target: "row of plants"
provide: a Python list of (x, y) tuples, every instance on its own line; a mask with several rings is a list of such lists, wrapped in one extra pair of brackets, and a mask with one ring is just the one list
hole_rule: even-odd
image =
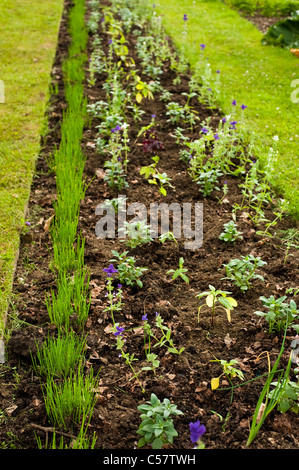
[(69, 447), (74, 449), (93, 448), (97, 437), (86, 435), (97, 395), (97, 378), (92, 369), (86, 372), (85, 367), (85, 358), (86, 338), (84, 334), (84, 326), (87, 320), (89, 311), (89, 275), (84, 262), (84, 240), (77, 230), (79, 217), (80, 201), (84, 198), (85, 186), (83, 176), (85, 157), (81, 149), (81, 143), (86, 117), (86, 99), (84, 95), (84, 81), (85, 77), (84, 66), (87, 59), (86, 52), (88, 34), (85, 24), (85, 0), (76, 0), (69, 10), (68, 25), (70, 40), (68, 55), (63, 64), (64, 91), (66, 105), (61, 126), (61, 139), (59, 147), (49, 161), (50, 169), (55, 173), (57, 197), (54, 206), (54, 217), (51, 223), (52, 255), (51, 268), (55, 275), (56, 281), (55, 289), (48, 293), (45, 300), (50, 321), (57, 329), (58, 335), (49, 334), (47, 340), (38, 348), (33, 360), (34, 369), (41, 379), (46, 412), (49, 420), (53, 427), (52, 441), (44, 444), (39, 436), (36, 437), (39, 448), (68, 448), (63, 435), (67, 431), (71, 433), (72, 439)]
[[(246, 117), (246, 105), (232, 101), (231, 114), (221, 118), (217, 128), (209, 118), (201, 121), (192, 103), (197, 102), (215, 110), (216, 98), (221, 92), (220, 73), (213, 74), (206, 56), (207, 45), (202, 44), (196, 71), (190, 79), (184, 105), (177, 102), (161, 85), (160, 78), (166, 62), (175, 74), (173, 85), (179, 84), (182, 76), (188, 72), (188, 64), (183, 53), (178, 57), (166, 38), (161, 19), (147, 2), (137, 2), (133, 7), (128, 0), (116, 1), (104, 6), (95, 0), (89, 0), (89, 16), (84, 24), (85, 6), (83, 0), (77, 0), (70, 10), (69, 29), (72, 41), (63, 67), (66, 102), (67, 106), (61, 127), (61, 144), (49, 164), (56, 177), (57, 200), (54, 206), (55, 214), (51, 227), (53, 250), (52, 269), (56, 277), (56, 288), (45, 297), (50, 321), (57, 327), (58, 335), (49, 334), (33, 361), (35, 370), (41, 377), (47, 415), (54, 429), (52, 442), (46, 442), (46, 448), (67, 448), (63, 433), (72, 438), (69, 448), (95, 448), (97, 435), (89, 436), (88, 432), (99, 391), (99, 380), (85, 357), (87, 339), (85, 327), (90, 310), (90, 287), (88, 267), (84, 261), (85, 240), (78, 232), (80, 205), (87, 187), (84, 181), (85, 156), (80, 149), (84, 125), (97, 126), (97, 135), (94, 144), (100, 159), (104, 156), (105, 182), (114, 196), (104, 201), (102, 208), (115, 213), (122, 210), (123, 200), (117, 193), (122, 190), (129, 190), (130, 156), (133, 144), (130, 138), (130, 119), (140, 128), (137, 136), (151, 163), (141, 167), (140, 174), (148, 184), (156, 187), (161, 201), (173, 190), (173, 181), (163, 169), (163, 143), (159, 137), (159, 118), (153, 114), (149, 123), (143, 125), (144, 105), (149, 99), (164, 102), (167, 120), (173, 127), (173, 139), (181, 148), (178, 158), (184, 163), (191, 182), (196, 184), (200, 197), (207, 198), (216, 190), (221, 207), (229, 195), (230, 187), (223, 179), (225, 175), (237, 177), (244, 201), (232, 209), (230, 222), (224, 225), (219, 238), (227, 247), (243, 240), (238, 225), (238, 215), (245, 212), (263, 241), (277, 236), (276, 226), (288, 212), (288, 202), (276, 198), (267, 179), (273, 170), (272, 162), (276, 157), (276, 138), (270, 151), (268, 165), (263, 172), (255, 158), (255, 142), (242, 132)], [(125, 288), (143, 289), (143, 276), (148, 270), (134, 254), (133, 250), (153, 243), (151, 228), (144, 220), (126, 223), (123, 232), (125, 249), (121, 252), (112, 249), (108, 266), (103, 269), (106, 276), (106, 307), (103, 311), (111, 322), (110, 334), (115, 340), (115, 349), (130, 371), (130, 381), (136, 381), (144, 397), (147, 392), (142, 379), (143, 374), (158, 375), (162, 350), (173, 356), (183, 356), (185, 348), (177, 345), (171, 328), (157, 311), (152, 324), (146, 310), (136, 330), (142, 331), (144, 346), (139, 356), (130, 352), (126, 324), (117, 320), (125, 304)], [(298, 311), (295, 301), (284, 296), (278, 298), (261, 296), (264, 311), (255, 311), (256, 315), (264, 318), (270, 335), (284, 333), (279, 357), (269, 372), (253, 417), (248, 446), (252, 442), (269, 413), (276, 407), (281, 411), (296, 410), (299, 384), (290, 380), (290, 360), (286, 369), (277, 369), (283, 352), (286, 330), (291, 327), (298, 332)], [(151, 393), (150, 400), (139, 405), (140, 419), (138, 446), (158, 448), (172, 444), (177, 434), (172, 417), (184, 415), (173, 402)], [(250, 289), (256, 280), (263, 281), (262, 269), (267, 263), (259, 257), (248, 255), (230, 261), (221, 267), (226, 280), (235, 285), (241, 297)], [(205, 308), (211, 314), (211, 327), (222, 308), (229, 322), (238, 304), (231, 292), (208, 285), (206, 290), (195, 294), (198, 301), (198, 322)], [(218, 390), (221, 376), (227, 378), (232, 396), (235, 387), (247, 384), (236, 359), (226, 360), (216, 360), (221, 370), (220, 375), (211, 380), (211, 390)], [(104, 76), (104, 100), (88, 103), (84, 96), (84, 81), (91, 89)], [(188, 270), (181, 255), (178, 267), (169, 266), (166, 274), (176, 283), (179, 279), (189, 285)], [(190, 422), (190, 440), (195, 447), (202, 449), (205, 426), (198, 421)], [(298, 233), (288, 231), (281, 234), (285, 249), (285, 262), (298, 242)], [(159, 236), (159, 243), (179, 243), (173, 231), (166, 231)], [(129, 34), (135, 38), (138, 66), (132, 59), (128, 38)], [(188, 16), (182, 17), (182, 34), (187, 34)], [(275, 215), (269, 221), (266, 209), (270, 203)], [(86, 54), (89, 33), (92, 46), (88, 62)], [(243, 112), (242, 122), (234, 115), (238, 106)], [(38, 436), (38, 444), (41, 449), (43, 444)], [(89, 73), (84, 74), (85, 65)]]
[[(213, 76), (206, 54), (206, 44), (201, 44), (201, 55), (192, 77), (184, 106), (173, 100), (169, 92), (164, 91), (158, 78), (163, 72), (163, 64), (168, 61), (171, 69), (177, 73), (174, 84), (179, 83), (181, 75), (189, 69), (183, 53), (179, 57), (171, 50), (163, 29), (161, 19), (146, 2), (138, 2), (133, 8), (126, 0), (113, 2), (99, 10), (97, 2), (89, 2), (94, 11), (89, 21), (89, 29), (93, 34), (93, 48), (89, 65), (89, 86), (94, 86), (97, 76), (106, 75), (104, 87), (106, 99), (88, 105), (88, 111), (93, 121), (97, 123), (98, 134), (95, 143), (98, 153), (105, 156), (105, 183), (116, 192), (129, 187), (127, 179), (129, 166), (128, 113), (133, 116), (135, 123), (142, 122), (143, 111), (140, 105), (145, 100), (154, 99), (164, 101), (168, 121), (175, 126), (174, 137), (182, 149), (179, 158), (185, 163), (191, 180), (197, 184), (199, 193), (206, 199), (215, 189), (221, 193), (218, 203), (222, 204), (229, 191), (226, 181), (221, 189), (219, 179), (224, 175), (231, 175), (241, 179), (239, 186), (243, 195), (242, 203), (233, 207), (230, 222), (226, 224), (219, 237), (224, 243), (231, 244), (243, 238), (236, 221), (238, 212), (246, 211), (260, 237), (274, 237), (273, 230), (281, 219), (288, 214), (288, 203), (274, 194), (269, 182), (277, 152), (276, 146), (277, 138), (273, 138), (273, 147), (269, 149), (268, 164), (263, 171), (254, 159), (256, 147), (244, 132), (246, 105), (242, 104), (243, 117), (237, 123), (235, 112), (237, 104), (233, 99), (231, 113), (221, 119), (217, 128), (213, 127), (209, 118), (201, 123), (189, 101), (194, 97), (211, 108), (215, 107), (216, 97), (221, 92), (219, 74)], [(124, 335), (125, 328), (114, 320), (115, 312), (121, 311), (123, 303), (122, 284), (143, 286), (141, 278), (147, 268), (135, 266), (136, 259), (130, 255), (130, 250), (151, 242), (151, 230), (144, 219), (133, 223), (127, 222), (124, 231), (126, 250), (121, 254), (113, 250), (109, 267), (104, 269), (107, 274), (107, 289), (108, 305), (105, 311), (110, 312), (113, 324), (112, 331), (116, 338), (116, 346), (144, 393), (145, 391), (139, 378), (142, 371), (155, 370), (159, 365), (158, 356), (152, 353), (152, 346), (166, 346), (171, 354), (182, 354), (185, 348), (176, 348), (171, 338), (171, 329), (164, 325), (161, 315), (157, 312), (155, 325), (151, 328), (146, 313), (143, 317), (144, 347), (147, 365), (137, 370), (134, 364), (139, 361), (134, 355), (125, 351), (126, 339)], [(289, 377), (290, 364), (274, 383), (279, 357), (268, 377), (260, 399), (271, 397), (270, 406), (265, 406), (261, 420), (253, 419), (248, 445), (250, 445), (269, 412), (276, 406), (284, 407), (288, 402), (288, 408), (293, 406), (298, 396), (298, 384), (294, 386)], [(161, 197), (165, 197), (172, 186), (171, 180), (160, 166), (159, 151), (163, 149), (163, 144), (158, 137), (158, 120), (153, 114), (150, 123), (141, 127), (137, 137), (142, 137), (143, 150), (150, 153), (152, 163), (141, 168), (140, 173), (151, 184), (157, 185)], [(154, 396), (149, 404), (140, 406), (142, 422), (138, 432), (142, 437), (138, 443), (140, 447), (151, 444), (156, 449), (167, 443), (171, 444), (176, 433), (166, 418), (170, 418), (170, 407), (163, 419), (158, 415), (153, 414), (153, 405), (163, 408), (158, 398)], [(291, 326), (298, 332), (297, 322), (299, 313), (295, 301), (286, 302), (286, 296), (278, 298), (261, 296), (261, 300), (267, 312), (255, 311), (268, 322), (269, 334), (285, 332)], [(232, 281), (243, 293), (249, 289), (255, 279), (264, 280), (258, 270), (268, 263), (257, 257), (247, 255), (223, 265), (227, 280)], [(227, 291), (219, 290), (210, 285), (207, 291), (198, 293), (197, 297), (205, 301), (198, 307), (198, 317), (203, 307), (207, 307), (211, 313), (212, 325), (219, 306), (225, 310), (229, 321), (237, 302)], [(240, 370), (235, 367), (237, 360), (226, 361), (220, 360), (219, 364), (230, 381), (235, 377), (244, 378)], [(126, 36), (129, 32), (135, 36), (137, 53), (141, 69), (137, 70), (136, 64), (132, 62)], [(184, 266), (184, 259), (180, 258), (179, 267), (168, 271), (174, 280), (179, 276), (188, 284), (187, 270)], [(113, 198), (105, 201), (104, 206), (107, 210), (120, 211), (122, 202), (119, 198)], [(295, 246), (298, 235), (295, 231), (292, 238), (289, 233), (281, 233), (287, 241), (286, 260), (291, 246)], [(192, 135), (196, 124), (200, 125), (199, 135), (191, 138), (183, 134), (182, 123)], [(99, 25), (108, 38), (107, 56), (104, 52), (106, 46), (97, 32)], [(177, 242), (171, 231), (160, 235), (161, 244), (168, 239)], [(270, 203), (273, 208), (274, 217), (269, 221), (266, 216), (266, 209)], [(183, 34), (187, 27), (188, 16), (184, 15), (182, 22)], [(219, 377), (211, 382), (213, 390), (219, 387)], [(290, 388), (296, 395), (294, 402), (288, 395)], [(178, 410), (172, 404), (174, 416)], [(270, 385), (276, 388), (269, 394)], [(119, 283), (115, 291), (115, 278)], [(258, 402), (257, 413), (261, 410)]]

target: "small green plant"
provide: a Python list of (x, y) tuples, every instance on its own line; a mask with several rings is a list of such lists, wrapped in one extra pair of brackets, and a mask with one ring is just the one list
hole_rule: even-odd
[(108, 211), (113, 212), (116, 214), (121, 211), (125, 204), (125, 199), (127, 199), (123, 196), (118, 196), (117, 198), (107, 199), (104, 202), (101, 206), (104, 209)]
[(105, 171), (105, 176), (104, 181), (106, 181), (109, 187), (112, 187), (117, 189), (118, 190), (129, 187), (125, 177), (125, 174), (122, 163), (121, 161), (106, 161), (104, 165)]
[[(259, 397), (252, 420), (248, 439), (245, 447), (249, 447), (257, 435), (260, 429), (267, 417), (278, 404), (283, 396), (284, 386), (289, 377), (289, 374), (291, 366), (291, 355), (285, 371), (282, 369), (278, 370), (278, 366), (282, 355), (284, 351), (284, 347), (286, 335), (286, 329), (285, 331), (280, 351), (276, 361), (272, 368), (270, 369), (265, 383)], [(274, 390), (270, 391), (270, 387), (273, 382), (274, 376), (279, 372), (279, 376), (275, 384), (276, 384)]]
[(32, 357), (33, 365), (34, 369), (39, 375), (49, 377), (68, 377), (73, 369), (79, 365), (83, 358), (84, 350), (86, 341), (85, 338), (81, 338), (72, 331), (63, 334), (59, 331), (57, 338), (49, 338), (44, 342), (42, 346), (37, 348), (36, 357)]
[(294, 300), (291, 300), (289, 304), (285, 303), (286, 296), (283, 296), (276, 299), (272, 294), (269, 298), (263, 296), (259, 297), (263, 304), (268, 310), (267, 312), (257, 311), (254, 312), (255, 314), (264, 318), (268, 322), (269, 332), (270, 334), (275, 333), (279, 333), (279, 334), (287, 328), (291, 326), (294, 328), (297, 333), (299, 333), (299, 325), (295, 325), (293, 322), (299, 318), (299, 310)]
[(189, 284), (189, 279), (185, 273), (189, 271), (188, 270), (187, 268), (184, 268), (184, 258), (180, 257), (179, 262), (179, 266), (176, 270), (172, 269), (168, 270), (167, 273), (168, 274), (173, 274), (172, 276), (172, 280), (174, 280), (180, 277), (187, 283), (185, 284)]
[(125, 227), (119, 229), (119, 231), (123, 233), (126, 238), (125, 242), (127, 246), (131, 248), (135, 248), (140, 245), (148, 243), (152, 241), (151, 234), (152, 230), (151, 230), (149, 225), (146, 224), (146, 220), (138, 221), (133, 222), (125, 222)]
[(87, 421), (94, 408), (96, 401), (97, 377), (94, 378), (92, 368), (88, 376), (85, 377), (80, 366), (77, 371), (70, 374), (66, 379), (61, 382), (56, 382), (53, 377), (49, 378), (44, 386), (43, 390), (47, 414), (53, 425), (61, 427), (66, 430), (74, 423), (79, 424)]
[(122, 284), (124, 282), (126, 285), (131, 286), (137, 285), (142, 288), (144, 283), (139, 279), (148, 269), (144, 267), (140, 267), (136, 266), (136, 259), (132, 256), (128, 256), (128, 251), (126, 251), (121, 254), (114, 250), (112, 250), (112, 255), (113, 253), (114, 258), (109, 261), (112, 263), (118, 263), (117, 267), (119, 280)]
[[(299, 413), (299, 382), (290, 381), (289, 377), (284, 377), (284, 381), (282, 387), (282, 392), (280, 395), (277, 405), (277, 409), (282, 413), (289, 411), (291, 411), (297, 414)], [(269, 398), (271, 398), (273, 392), (275, 394), (275, 389), (279, 384), (275, 381), (270, 384), (275, 387), (273, 391), (273, 390), (269, 392)]]
[(185, 108), (181, 106), (176, 102), (173, 101), (167, 104), (166, 105), (166, 116), (169, 116), (168, 122), (169, 121), (174, 124), (178, 124), (180, 120), (184, 120), (185, 118)]
[(264, 280), (263, 276), (256, 273), (256, 270), (268, 264), (259, 257), (255, 257), (251, 255), (242, 256), (241, 259), (233, 259), (228, 263), (223, 265), (226, 271), (226, 278), (234, 283), (243, 293), (251, 287), (250, 281), (256, 279)]
[(173, 233), (169, 231), (165, 233), (160, 235), (159, 239), (162, 244), (167, 240), (173, 241), (177, 246), (178, 244), (178, 243)]
[(224, 231), (220, 234), (219, 239), (225, 242), (232, 243), (230, 242), (234, 242), (237, 240), (241, 240), (243, 239), (242, 234), (242, 232), (238, 231), (237, 225), (233, 219), (229, 222), (224, 224)]
[(197, 298), (201, 299), (201, 298), (205, 297), (205, 303), (199, 306), (198, 311), (198, 323), (199, 321), (199, 316), (200, 312), (203, 307), (207, 307), (211, 309), (212, 315), (212, 327), (214, 324), (214, 320), (217, 308), (225, 309), (229, 323), (231, 320), (231, 312), (237, 305), (237, 301), (231, 297), (226, 296), (232, 293), (230, 292), (220, 290), (216, 290), (213, 285), (209, 285), (210, 290), (202, 293), (197, 294)]
[(229, 362), (225, 360), (216, 359), (211, 361), (212, 362), (218, 362), (222, 368), (223, 372), (222, 373), (219, 377), (213, 378), (212, 377), (211, 383), (211, 387), (213, 391), (219, 387), (219, 381), (221, 377), (221, 376), (225, 375), (226, 377), (229, 381), (232, 387), (233, 385), (231, 380), (237, 376), (240, 380), (244, 380), (244, 376), (242, 371), (234, 367), (239, 362), (235, 359), (233, 359), (229, 361)]
[(128, 380), (136, 379), (142, 391), (142, 393), (145, 393), (145, 390), (140, 380), (139, 379), (139, 374), (145, 369), (141, 369), (137, 372), (133, 366), (133, 362), (138, 361), (138, 358), (136, 358), (134, 353), (130, 354), (129, 352), (125, 352), (124, 347), (126, 343), (126, 339), (123, 336), (124, 328), (115, 323), (113, 329), (114, 333), (113, 333), (116, 338), (117, 342), (116, 349), (120, 351), (119, 357), (122, 357), (125, 361), (125, 362), (130, 368), (133, 374), (133, 376)]
[(183, 412), (177, 409), (177, 406), (173, 404), (165, 397), (162, 403), (156, 395), (152, 393), (150, 400), (143, 404), (138, 406), (137, 408), (141, 413), (140, 417), (142, 421), (137, 432), (141, 437), (138, 442), (138, 447), (142, 447), (148, 444), (151, 445), (152, 449), (161, 449), (166, 444), (172, 444), (174, 437), (178, 436), (178, 434), (174, 427), (173, 419), (169, 416), (176, 416), (183, 415)]
[(151, 330), (151, 335), (156, 341), (156, 342), (153, 347), (154, 347), (161, 346), (159, 347), (166, 346), (168, 351), (168, 352), (179, 355), (186, 349), (183, 347), (179, 349), (179, 350), (175, 347), (172, 339), (171, 338), (171, 329), (167, 326), (164, 323), (164, 321), (160, 314), (159, 315), (156, 311), (156, 319), (155, 324), (156, 328), (158, 328), (162, 334), (161, 338), (157, 338)]
[(199, 190), (203, 195), (203, 197), (207, 197), (211, 194), (213, 190), (220, 190), (218, 186), (217, 185), (218, 179), (222, 176), (222, 172), (217, 168), (211, 168), (210, 166), (206, 165), (201, 169), (196, 176), (196, 183), (200, 186)]
[(159, 160), (159, 156), (155, 156), (151, 159), (155, 162), (150, 165), (146, 166), (145, 166), (140, 169), (140, 174), (142, 175), (143, 174), (150, 184), (158, 185), (159, 187), (159, 192), (164, 196), (168, 195), (167, 194), (165, 187), (166, 186), (173, 188), (172, 183), (171, 185), (171, 180), (167, 175), (165, 172), (161, 173), (157, 170), (156, 166)]

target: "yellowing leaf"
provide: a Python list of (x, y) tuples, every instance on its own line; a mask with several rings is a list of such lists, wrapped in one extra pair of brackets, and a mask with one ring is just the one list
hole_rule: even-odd
[(212, 307), (213, 305), (213, 297), (212, 295), (208, 295), (206, 299), (206, 304), (209, 306), (207, 307)]
[(139, 104), (142, 100), (142, 98), (143, 98), (141, 93), (139, 91), (136, 95), (136, 100)]
[(227, 299), (233, 307), (236, 307), (238, 305), (236, 300), (231, 297), (227, 297)]
[(211, 383), (211, 389), (214, 390), (218, 388), (219, 386), (219, 378), (212, 378)]
[(231, 313), (230, 309), (226, 309), (227, 317), (228, 321), (231, 322)]

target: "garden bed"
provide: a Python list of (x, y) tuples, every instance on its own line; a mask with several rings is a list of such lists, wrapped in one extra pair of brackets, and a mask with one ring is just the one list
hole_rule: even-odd
[[(198, 420), (207, 428), (203, 440), (207, 449), (242, 449), (246, 447), (253, 415), (269, 369), (268, 359), (274, 364), (281, 349), (283, 334), (269, 334), (267, 322), (253, 312), (264, 309), (259, 296), (287, 296), (287, 301), (299, 299), (292, 294), (299, 285), (298, 251), (291, 247), (286, 257), (286, 246), (281, 238), (257, 235), (257, 231), (265, 229), (265, 222), (256, 227), (252, 220), (254, 209), (235, 211), (237, 224), (243, 238), (234, 242), (225, 242), (219, 239), (225, 224), (231, 221), (233, 208), (242, 203), (243, 197), (240, 186), (245, 178), (232, 173), (222, 174), (218, 180), (218, 188), (205, 197), (188, 171), (188, 163), (179, 158), (184, 145), (175, 138), (176, 125), (169, 120), (165, 103), (154, 94), (154, 99), (143, 98), (139, 106), (144, 113), (140, 122), (127, 113), (129, 145), (126, 180), (129, 186), (120, 190), (109, 187), (105, 180), (104, 165), (107, 160), (107, 151), (98, 152), (95, 144), (101, 119), (88, 119), (83, 134), (82, 148), (86, 159), (84, 176), (88, 188), (81, 203), (78, 229), (85, 240), (85, 263), (90, 273), (91, 298), (89, 315), (83, 330), (87, 337), (85, 371), (99, 372), (97, 398), (87, 433), (97, 433), (96, 449), (132, 449), (137, 447), (140, 413), (137, 408), (154, 394), (162, 401), (166, 397), (184, 413), (173, 420), (178, 436), (174, 438), (171, 449), (193, 449), (188, 424)], [(37, 448), (35, 433), (44, 441), (51, 424), (46, 413), (40, 378), (32, 367), (31, 355), (46, 338), (57, 334), (57, 326), (50, 324), (44, 295), (55, 287), (56, 278), (50, 267), (53, 258), (50, 231), (46, 228), (53, 215), (53, 203), (56, 197), (56, 179), (47, 162), (60, 141), (60, 124), (65, 106), (62, 66), (70, 40), (66, 25), (66, 15), (70, 5), (66, 2), (66, 10), (61, 27), (58, 50), (53, 70), (53, 81), (57, 86), (57, 94), (53, 96), (49, 109), (49, 131), (43, 142), (32, 189), (27, 218), (32, 227), (23, 236), (15, 279), (13, 308), (10, 313), (18, 312), (18, 321), (26, 322), (13, 331), (7, 346), (7, 360), (1, 369), (0, 408), (5, 412), (1, 423), (0, 440), (4, 447)], [(203, 204), (203, 245), (195, 250), (186, 250), (184, 238), (162, 243), (158, 239), (130, 249), (118, 238), (96, 238), (95, 228), (100, 216), (95, 214), (98, 205), (119, 195), (126, 195), (128, 205), (137, 202), (149, 207), (149, 203)], [(114, 314), (115, 323), (125, 329), (125, 350), (139, 360), (133, 363), (137, 371), (146, 365), (144, 345), (144, 314), (153, 329), (157, 312), (171, 331), (171, 338), (176, 349), (185, 348), (181, 354), (170, 353), (165, 346), (151, 349), (158, 355), (159, 367), (139, 373), (138, 382), (116, 348), (116, 338), (112, 331), (113, 325), (107, 302), (107, 277), (103, 269), (111, 265), (112, 250), (122, 254), (125, 249), (135, 258), (138, 266), (148, 268), (141, 278), (143, 287), (122, 285), (122, 310)], [(290, 411), (282, 413), (275, 408), (261, 428), (251, 447), (258, 449), (296, 449), (299, 443), (299, 426), (298, 415)], [(257, 271), (264, 279), (253, 279), (250, 289), (243, 292), (225, 277), (224, 264), (250, 254), (267, 263)], [(215, 135), (223, 115), (193, 97), (189, 103), (198, 118), (191, 132), (188, 124), (180, 122), (179, 127), (190, 140), (204, 138), (203, 123), (207, 122)], [(217, 312), (213, 325), (210, 310), (204, 309), (197, 315), (201, 301), (195, 296), (208, 290), (210, 285), (230, 293), (239, 305), (232, 311), (230, 323), (224, 310)], [(159, 81), (164, 90), (171, 93), (171, 100), (184, 106), (190, 83), (190, 72), (182, 74), (180, 83), (176, 82), (177, 74), (166, 61)], [(158, 167), (172, 180), (165, 197), (139, 173), (141, 168), (151, 164), (154, 155), (159, 155)], [(211, 390), (211, 379), (221, 376), (222, 370), (216, 360), (237, 360), (236, 368), (243, 372), (245, 385), (237, 378), (232, 379), (233, 385), (241, 385), (232, 390), (228, 378), (222, 375), (218, 389)], [(90, 71), (87, 61), (85, 91), (89, 105), (107, 98), (103, 85), (107, 77), (105, 73), (97, 74), (95, 84), (88, 82)], [(140, 130), (151, 123), (155, 119), (156, 136), (163, 146), (152, 153), (145, 151)], [(296, 332), (289, 327), (279, 367), (286, 370)], [(136, 36), (131, 31), (125, 34), (129, 51), (137, 69), (141, 68), (141, 61), (136, 52)], [(183, 258), (189, 283), (178, 277), (175, 281), (167, 271), (178, 269), (179, 259)], [(296, 222), (285, 215), (271, 233), (297, 228)], [(109, 35), (102, 30), (100, 21), (97, 31), (106, 57), (109, 53)], [(263, 209), (267, 220), (275, 219), (275, 197)], [(245, 164), (248, 173), (254, 164), (254, 151)], [(92, 55), (94, 34), (89, 35), (88, 57)], [(116, 272), (113, 278), (115, 289), (119, 282)], [(237, 154), (233, 161), (237, 165), (241, 157)], [(74, 429), (67, 433), (71, 442)], [(141, 78), (148, 83), (149, 79), (144, 73)], [(294, 381), (293, 366), (289, 377)], [(229, 190), (223, 195), (224, 184)]]

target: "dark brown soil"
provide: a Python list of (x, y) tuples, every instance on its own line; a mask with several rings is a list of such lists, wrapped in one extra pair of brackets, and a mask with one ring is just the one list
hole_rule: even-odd
[[(238, 224), (245, 237), (243, 241), (228, 245), (218, 239), (224, 224), (230, 220), (233, 203), (241, 201), (240, 180), (228, 175), (221, 178), (228, 181), (229, 192), (225, 203), (219, 204), (220, 192), (216, 191), (204, 199), (188, 174), (186, 165), (179, 158), (179, 148), (172, 135), (174, 128), (167, 120), (163, 103), (156, 99), (143, 101), (144, 118), (139, 128), (130, 120), (130, 145), (128, 175), (129, 188), (120, 192), (127, 196), (127, 202), (149, 203), (162, 201), (156, 189), (139, 174), (140, 167), (151, 162), (151, 155), (143, 151), (142, 140), (135, 140), (139, 129), (150, 121), (152, 113), (157, 116), (159, 139), (163, 142), (164, 150), (159, 151), (160, 166), (171, 178), (174, 189), (170, 189), (162, 202), (202, 202), (204, 209), (204, 235), (202, 247), (194, 251), (184, 249), (184, 240), (178, 240), (178, 245), (168, 242), (162, 245), (157, 240), (130, 251), (148, 271), (142, 278), (143, 288), (124, 287), (123, 310), (115, 319), (126, 328), (126, 350), (136, 355), (141, 365), (144, 358), (141, 316), (146, 312), (152, 325), (157, 311), (172, 330), (172, 337), (177, 348), (186, 348), (180, 356), (158, 348), (160, 363), (156, 376), (150, 371), (139, 376), (146, 391), (144, 395), (115, 348), (115, 338), (109, 331), (112, 318), (102, 312), (106, 306), (106, 289), (104, 268), (108, 267), (112, 249), (122, 253), (125, 247), (118, 239), (97, 239), (95, 235), (96, 207), (106, 199), (118, 195), (103, 182), (102, 171), (105, 158), (95, 152), (93, 145), (96, 134), (96, 122), (85, 128), (83, 146), (86, 157), (85, 178), (89, 185), (81, 205), (79, 229), (86, 241), (85, 260), (91, 275), (91, 308), (85, 331), (88, 335), (86, 355), (86, 370), (99, 371), (99, 396), (90, 424), (90, 433), (97, 432), (97, 449), (133, 449), (137, 445), (140, 417), (137, 407), (155, 393), (160, 399), (169, 398), (185, 415), (174, 419), (178, 437), (174, 439), (173, 449), (192, 449), (189, 434), (189, 422), (199, 420), (206, 426), (204, 441), (207, 449), (244, 449), (248, 438), (251, 420), (264, 383), (268, 367), (268, 353), (273, 365), (279, 353), (282, 338), (267, 333), (267, 326), (254, 312), (262, 307), (259, 296), (283, 296), (287, 288), (299, 285), (298, 253), (291, 251), (284, 265), (284, 252), (278, 240), (260, 238), (246, 213), (238, 216)], [(42, 151), (38, 160), (29, 205), (27, 218), (32, 224), (30, 231), (22, 239), (13, 292), (13, 306), (9, 313), (17, 312), (23, 324), (13, 331), (6, 347), (6, 363), (1, 366), (0, 401), (0, 440), (2, 448), (37, 449), (35, 433), (45, 442), (45, 428), (51, 426), (46, 415), (40, 380), (33, 371), (30, 350), (34, 354), (36, 341), (40, 344), (55, 327), (50, 325), (45, 302), (45, 293), (55, 286), (55, 277), (49, 267), (52, 257), (51, 239), (45, 225), (52, 215), (55, 196), (55, 177), (48, 169), (47, 158), (59, 144), (59, 127), (65, 107), (61, 63), (67, 52), (68, 38), (64, 16), (61, 26), (57, 55), (53, 68), (53, 82), (58, 83), (59, 93), (53, 97), (49, 107), (49, 131), (42, 143)], [(299, 444), (299, 416), (290, 412), (282, 414), (275, 409), (265, 422), (251, 448), (256, 449), (297, 449)], [(266, 281), (254, 281), (251, 289), (243, 294), (232, 284), (223, 280), (222, 263), (250, 253), (260, 257), (268, 263), (260, 272)], [(210, 284), (220, 289), (230, 291), (239, 304), (229, 324), (225, 313), (218, 313), (213, 327), (208, 311), (202, 311), (197, 322), (198, 301), (196, 294), (208, 289)], [(237, 359), (246, 381), (256, 379), (231, 391), (228, 382), (222, 378), (219, 389), (211, 390), (211, 379), (220, 375), (221, 369), (212, 359)], [(166, 67), (160, 83), (174, 94), (174, 100), (183, 100), (182, 92), (187, 90), (189, 77), (183, 77), (180, 86), (172, 86), (174, 75)], [(177, 268), (180, 256), (184, 258), (190, 285), (179, 279), (172, 281), (166, 270)], [(99, 77), (94, 87), (86, 87), (86, 95), (90, 102), (103, 98), (102, 84), (105, 77)], [(211, 115), (216, 126), (220, 116), (216, 111), (209, 111), (196, 100), (193, 104), (202, 119)], [(280, 366), (286, 367), (295, 333), (290, 328)], [(280, 224), (280, 228), (294, 227), (297, 223), (286, 217)], [(266, 212), (268, 217), (273, 218), (270, 206)], [(193, 136), (198, 136), (200, 127), (196, 126)]]
[(257, 29), (261, 31), (264, 35), (268, 30), (268, 29), (279, 21), (286, 18), (287, 17), (267, 17), (258, 13), (257, 13), (250, 15), (245, 14), (241, 12), (240, 11), (241, 16), (243, 16), (249, 21), (255, 25)]

